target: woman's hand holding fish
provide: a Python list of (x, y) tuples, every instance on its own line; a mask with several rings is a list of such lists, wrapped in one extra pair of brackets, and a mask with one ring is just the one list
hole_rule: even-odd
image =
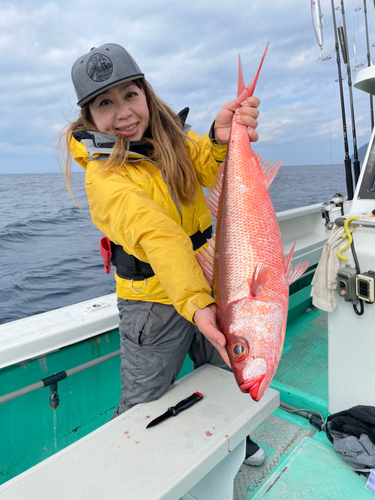
[(216, 307), (214, 303), (202, 309), (197, 309), (194, 315), (193, 319), (199, 330), (212, 344), (219, 352), (226, 364), (230, 367), (230, 362), (225, 348), (226, 340), (224, 335), (219, 331), (217, 327), (216, 314)]
[(256, 142), (258, 139), (258, 135), (255, 130), (258, 124), (257, 119), (259, 115), (258, 107), (260, 103), (259, 99), (253, 96), (246, 98), (247, 93), (245, 90), (237, 99), (224, 105), (224, 106), (216, 117), (214, 127), (215, 139), (222, 144), (228, 143), (229, 139), (232, 120), (234, 115), (237, 122), (248, 127), (249, 136), (251, 142)]

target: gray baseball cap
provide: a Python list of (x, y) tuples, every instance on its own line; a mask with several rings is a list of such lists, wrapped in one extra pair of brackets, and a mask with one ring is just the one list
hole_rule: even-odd
[(89, 52), (78, 59), (73, 65), (71, 74), (73, 83), (78, 100), (77, 105), (81, 107), (106, 89), (110, 88), (124, 82), (133, 80), (144, 77), (144, 75), (135, 61), (127, 51), (119, 44), (105, 44), (97, 48), (92, 48)]

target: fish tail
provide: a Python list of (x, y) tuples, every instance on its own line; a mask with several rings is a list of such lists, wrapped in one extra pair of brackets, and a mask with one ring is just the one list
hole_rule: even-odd
[(241, 59), (239, 54), (238, 56), (239, 63), (238, 80), (238, 84), (237, 97), (239, 97), (245, 89), (246, 88), (244, 82), (243, 77)]
[[(247, 91), (249, 96), (252, 96), (256, 86), (260, 72), (261, 69), (267, 52), (269, 43), (267, 43), (267, 45), (262, 57), (259, 67), (256, 74), (253, 79), (249, 86), (247, 87)], [(240, 64), (239, 76), (238, 87), (239, 90), (240, 86), (240, 73), (242, 78), (242, 73), (241, 62)], [(242, 80), (242, 85), (243, 83), (243, 78)], [(242, 90), (246, 87), (242, 86), (244, 87)]]

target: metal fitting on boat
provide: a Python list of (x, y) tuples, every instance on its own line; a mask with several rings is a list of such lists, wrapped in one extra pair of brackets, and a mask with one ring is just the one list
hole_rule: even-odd
[(50, 386), (50, 396), (49, 403), (52, 409), (56, 409), (57, 408), (59, 404), (59, 400), (57, 384), (59, 381), (63, 380), (67, 377), (67, 373), (64, 371), (58, 373), (43, 379), (42, 380), (44, 387)]
[[(12, 392), (4, 395), (0, 397), (0, 405), (34, 391), (48, 386), (52, 386), (50, 393), (50, 404), (53, 409), (57, 408), (59, 401), (57, 390), (57, 383), (62, 380), (70, 376), (97, 365), (120, 355), (120, 349), (88, 362), (65, 371), (60, 372), (51, 376), (45, 378), (35, 383)], [(56, 387), (52, 387), (54, 383)], [(55, 391), (55, 395), (51, 393)], [(56, 402), (56, 396), (57, 398), (57, 405)]]
[(50, 398), (49, 403), (52, 409), (56, 409), (58, 407), (59, 403), (59, 398), (58, 394), (57, 383), (52, 383), (50, 386)]
[(345, 200), (344, 196), (339, 193), (336, 193), (331, 199), (330, 201), (338, 206), (342, 207)]
[[(360, 227), (375, 228), (375, 221), (367, 219), (356, 219), (358, 220), (354, 220), (350, 221), (350, 225), (354, 227)], [(345, 217), (342, 217), (335, 219), (335, 225), (339, 227), (343, 227), (344, 226), (347, 219)]]
[(344, 203), (347, 199), (339, 193), (335, 193), (330, 200), (322, 203), (321, 208), (322, 216), (325, 220), (325, 225), (327, 229), (332, 230), (334, 225), (334, 221), (331, 221), (330, 216), (330, 212), (334, 209), (338, 207), (341, 209), (341, 215), (345, 214), (344, 213)]
[(330, 211), (334, 208), (336, 208), (336, 205), (330, 201), (325, 201), (327, 202), (322, 203), (321, 208), (322, 218), (326, 219), (325, 220), (325, 224), (328, 228), (328, 224), (330, 224), (330, 219), (329, 215)]

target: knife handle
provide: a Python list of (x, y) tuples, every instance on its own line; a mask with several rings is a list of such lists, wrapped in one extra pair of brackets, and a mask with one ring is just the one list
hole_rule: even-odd
[(168, 409), (169, 412), (174, 416), (175, 416), (180, 412), (185, 409), (191, 406), (203, 398), (202, 394), (198, 392), (195, 392), (189, 397), (185, 399), (180, 402), (175, 406)]

